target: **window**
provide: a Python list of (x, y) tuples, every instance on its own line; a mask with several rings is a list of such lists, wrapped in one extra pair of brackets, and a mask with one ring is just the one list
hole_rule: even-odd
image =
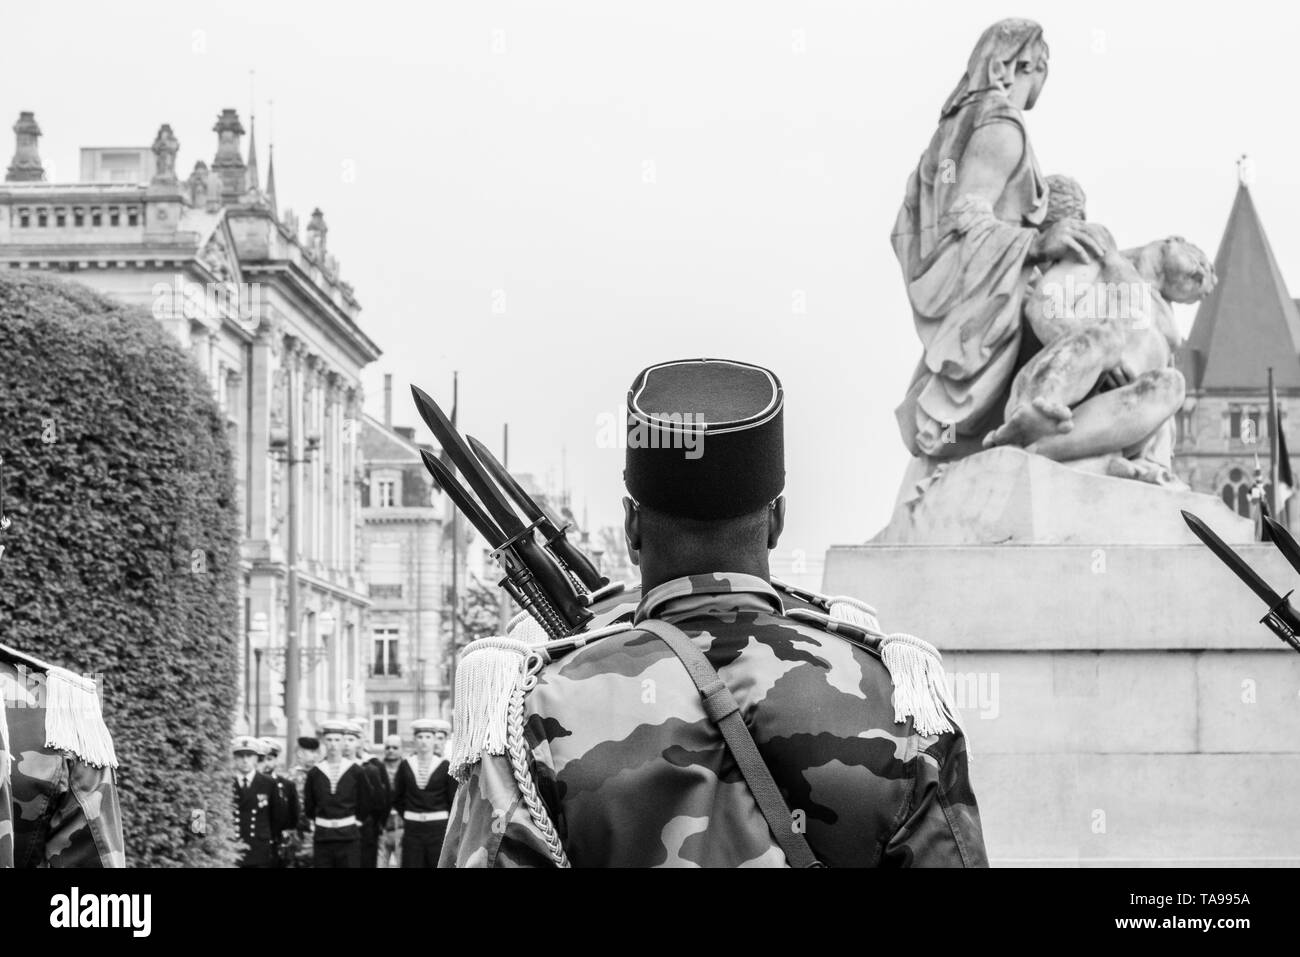
[(21, 228), (28, 228), (30, 225), (30, 210), (26, 208), (20, 208), (18, 212), (19, 220), (19, 224)]
[(400, 676), (401, 670), (399, 655), (398, 639), (399, 629), (395, 627), (383, 627), (373, 629), (374, 657), (372, 671), (372, 676)]
[(92, 227), (98, 227), (102, 225), (102, 211), (100, 207), (91, 207), (91, 223)]
[(85, 210), (81, 207), (73, 207), (73, 222), (75, 227), (83, 227), (85, 224)]
[(139, 226), (139, 209), (135, 207), (131, 207), (127, 209), (128, 226)]
[[(1252, 506), (1250, 495), (1254, 481), (1243, 468), (1232, 468), (1227, 477), (1227, 482), (1221, 487), (1221, 498), (1227, 506), (1245, 518), (1253, 518)], [(1267, 483), (1264, 486), (1265, 502), (1272, 501), (1272, 485)]]
[(48, 227), (48, 210), (45, 208), (38, 208), (37, 213), (37, 223), (38, 227)]
[(375, 506), (381, 508), (390, 508), (395, 507), (396, 501), (396, 484), (394, 479), (381, 479), (376, 481), (376, 497)]
[(55, 223), (57, 227), (65, 227), (67, 223), (67, 217), (65, 208), (60, 207), (55, 209)]
[(376, 744), (381, 744), (386, 736), (399, 734), (399, 703), (395, 701), (377, 701), (372, 703), (372, 741)]
[(109, 220), (110, 226), (116, 227), (120, 225), (120, 212), (119, 207), (113, 206), (109, 208)]

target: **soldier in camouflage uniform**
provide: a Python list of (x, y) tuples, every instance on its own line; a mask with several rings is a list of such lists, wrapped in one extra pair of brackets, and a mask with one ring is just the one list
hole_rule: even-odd
[[(802, 835), (817, 862), (831, 866), (987, 866), (980, 821), (968, 776), (965, 740), (944, 693), (937, 651), (909, 635), (882, 635), (865, 605), (856, 628), (813, 613), (791, 618), (768, 573), (768, 551), (777, 545), (785, 517), (782, 421), (783, 392), (774, 374), (742, 363), (706, 360), (655, 365), (639, 375), (629, 395), (626, 530), (630, 553), (642, 572), (644, 593), (630, 627), (534, 646), (525, 667), (522, 740), (518, 749), (485, 747), (453, 768), (463, 780), (444, 845), (442, 866), (783, 866), (789, 837), (760, 804), (683, 661), (644, 624), (657, 618), (681, 629), (725, 683), (788, 810), (790, 829)], [(688, 416), (696, 430), (695, 447), (681, 428)]]

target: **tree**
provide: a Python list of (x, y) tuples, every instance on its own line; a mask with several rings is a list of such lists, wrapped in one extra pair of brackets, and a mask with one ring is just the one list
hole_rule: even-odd
[[(466, 593), (461, 598), (459, 614), (461, 644), (465, 644), (483, 637), (500, 634), (500, 593), (497, 588), (484, 582), (475, 575), (471, 574), (467, 576)], [(513, 607), (511, 612), (518, 612)]]
[(5, 458), (7, 510), (13, 521), (0, 562), (0, 630), (5, 642), (80, 673), (103, 675), (103, 710), (120, 763), (118, 779), (128, 864), (132, 866), (202, 866), (232, 863), (231, 803), (224, 769), (237, 694), (239, 527), (231, 453), (222, 416), (194, 360), (145, 311), (122, 305), (80, 286), (45, 276), (0, 275), (0, 442)]

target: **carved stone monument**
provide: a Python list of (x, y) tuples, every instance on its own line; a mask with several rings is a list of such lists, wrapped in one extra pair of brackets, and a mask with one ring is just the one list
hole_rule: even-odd
[[(1041, 175), (1024, 120), (1044, 91), (1049, 51), (1038, 24), (1006, 19), (982, 34), (906, 189), (892, 237), (923, 352), (896, 418), (912, 458), (889, 524), (866, 545), (833, 547), (827, 557), (825, 591), (859, 596), (875, 605), (887, 627), (923, 636), (940, 646), (973, 753), (972, 775), (993, 863), (1300, 862), (1300, 826), (1281, 795), (1300, 787), (1300, 751), (1266, 755), (1264, 741), (1300, 741), (1300, 714), (1294, 706), (1300, 659), (1257, 625), (1262, 609), (1186, 528), (1180, 510), (1194, 511), (1263, 572), (1283, 582), (1289, 575), (1271, 547), (1253, 544), (1253, 526), (1217, 498), (1189, 491), (1170, 469), (1176, 412), (1184, 401), (1184, 382), (1172, 359), (1179, 340), (1171, 304), (1196, 302), (1211, 292), (1217, 277), (1204, 252), (1177, 236), (1122, 250), (1108, 229), (1087, 219), (1082, 187), (1067, 178)], [(1167, 814), (1170, 794), (1178, 795), (1179, 816)]]

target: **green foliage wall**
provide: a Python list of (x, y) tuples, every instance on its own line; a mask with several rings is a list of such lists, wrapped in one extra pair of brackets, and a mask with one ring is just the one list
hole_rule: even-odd
[(0, 451), (5, 457), (7, 511), (15, 524), (0, 536), (0, 641), (81, 673), (103, 674), (104, 713), (121, 763), (118, 778), (129, 866), (219, 866), (232, 862), (230, 791), (225, 769), (237, 686), (239, 516), (226, 426), (207, 383), (192, 359), (147, 311), (118, 304), (81, 286), (45, 275), (0, 273)]

